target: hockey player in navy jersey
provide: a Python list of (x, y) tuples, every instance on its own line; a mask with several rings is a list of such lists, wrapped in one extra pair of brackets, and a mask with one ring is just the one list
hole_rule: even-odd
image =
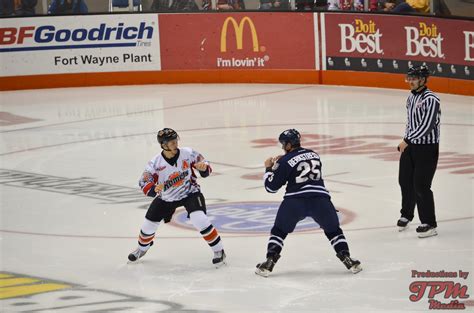
[(165, 128), (158, 132), (157, 139), (163, 150), (148, 163), (140, 179), (139, 184), (144, 194), (154, 198), (147, 212), (138, 237), (138, 248), (128, 255), (129, 262), (135, 262), (146, 254), (148, 250), (153, 244), (156, 230), (163, 220), (165, 224), (170, 221), (177, 207), (184, 206), (193, 225), (197, 229), (214, 252), (212, 263), (217, 267), (225, 263), (226, 257), (221, 239), (217, 231), (207, 217), (204, 197), (197, 182), (195, 170), (203, 177), (209, 176), (212, 170), (209, 164), (200, 153), (190, 148), (178, 148), (178, 134), (173, 129)]
[(289, 129), (280, 134), (279, 140), (285, 153), (282, 157), (270, 158), (265, 161), (266, 171), (264, 175), (264, 181), (266, 192), (276, 193), (283, 185), (287, 184), (284, 199), (278, 210), (268, 243), (266, 261), (258, 264), (255, 273), (267, 278), (280, 257), (285, 238), (294, 230), (297, 223), (307, 217), (311, 217), (320, 225), (335, 251), (337, 256), (347, 268), (355, 274), (362, 270), (360, 262), (350, 256), (348, 244), (341, 229), (336, 211), (330, 199), (329, 193), (326, 189), (322, 177), (320, 156), (313, 151), (301, 147), (300, 142), (301, 137), (298, 131), (294, 129)]

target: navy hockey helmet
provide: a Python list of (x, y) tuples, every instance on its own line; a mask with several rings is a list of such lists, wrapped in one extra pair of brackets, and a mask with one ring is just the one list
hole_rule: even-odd
[(420, 77), (426, 78), (430, 76), (430, 72), (428, 67), (425, 65), (420, 65), (418, 66), (413, 66), (409, 68), (407, 73), (407, 77)]
[(285, 144), (290, 143), (292, 147), (295, 147), (300, 146), (301, 135), (300, 134), (296, 129), (289, 129), (284, 131), (280, 134), (278, 139), (279, 141), (282, 145), (287, 145)]
[(163, 129), (159, 131), (157, 135), (157, 139), (160, 144), (161, 145), (165, 144), (170, 141), (173, 140), (178, 139), (179, 137), (176, 131), (170, 128), (163, 128)]

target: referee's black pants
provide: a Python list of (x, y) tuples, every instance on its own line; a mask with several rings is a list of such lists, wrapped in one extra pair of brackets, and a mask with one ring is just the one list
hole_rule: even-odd
[(399, 184), (401, 188), (402, 198), (402, 203), (401, 216), (406, 218), (411, 221), (414, 216), (415, 205), (417, 205), (419, 218), (422, 224), (427, 224), (434, 227), (437, 227), (435, 212), (434, 198), (431, 188), (432, 181), (436, 170), (439, 153), (439, 144), (416, 145), (410, 144), (400, 156), (399, 173)]

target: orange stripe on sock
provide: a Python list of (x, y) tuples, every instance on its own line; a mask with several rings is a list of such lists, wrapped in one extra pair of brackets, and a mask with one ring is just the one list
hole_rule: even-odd
[(204, 239), (209, 242), (209, 241), (213, 241), (218, 235), (217, 230), (214, 228), (210, 234), (206, 236), (204, 236)]
[(139, 237), (139, 242), (143, 244), (147, 244), (151, 242), (153, 240), (154, 236), (151, 237), (146, 239), (140, 236)]

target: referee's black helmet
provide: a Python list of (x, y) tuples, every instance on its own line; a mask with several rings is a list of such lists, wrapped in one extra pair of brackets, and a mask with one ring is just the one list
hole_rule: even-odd
[(407, 73), (407, 77), (421, 77), (426, 78), (430, 76), (430, 72), (428, 67), (425, 65), (419, 65), (417, 66), (413, 66), (409, 68)]

